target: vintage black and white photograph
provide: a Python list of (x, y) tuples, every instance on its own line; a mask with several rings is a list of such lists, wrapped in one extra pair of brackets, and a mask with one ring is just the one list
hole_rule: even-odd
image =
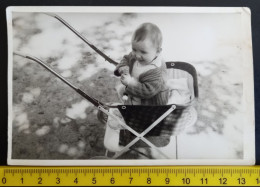
[(253, 68), (250, 10), (242, 7), (232, 8), (136, 7), (8, 7), (7, 12), (9, 61), (8, 62), (8, 164), (13, 165), (194, 165), (252, 165), (255, 161), (255, 140)]

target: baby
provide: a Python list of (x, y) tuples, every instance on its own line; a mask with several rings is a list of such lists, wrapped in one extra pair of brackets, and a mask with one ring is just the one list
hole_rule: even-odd
[(162, 52), (162, 34), (159, 28), (155, 24), (149, 23), (144, 23), (137, 28), (132, 37), (132, 52), (129, 54), (124, 56), (120, 63), (118, 64), (114, 73), (117, 76), (121, 76), (121, 81), (124, 86), (123, 90), (119, 88), (119, 96), (123, 93), (128, 95), (128, 100), (123, 104), (136, 105), (163, 105), (167, 104), (168, 96), (168, 90), (165, 84), (166, 66), (162, 59), (161, 50)]

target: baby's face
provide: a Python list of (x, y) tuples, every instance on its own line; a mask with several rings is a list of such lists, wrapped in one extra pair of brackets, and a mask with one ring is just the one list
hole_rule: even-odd
[(147, 65), (151, 63), (159, 53), (159, 52), (158, 48), (154, 46), (152, 42), (148, 39), (144, 39), (146, 40), (135, 42), (137, 41), (132, 41), (132, 52), (135, 56), (137, 60), (138, 60), (140, 64)]

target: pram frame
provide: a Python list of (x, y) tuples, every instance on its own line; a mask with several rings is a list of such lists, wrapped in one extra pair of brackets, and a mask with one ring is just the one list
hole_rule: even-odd
[(172, 105), (167, 111), (151, 124), (146, 130), (141, 133), (140, 134), (127, 125), (118, 118), (108, 112), (102, 108), (100, 107), (99, 109), (103, 112), (110, 116), (118, 122), (123, 127), (128, 130), (136, 136), (136, 137), (121, 150), (120, 151), (115, 153), (115, 155), (111, 158), (115, 159), (117, 158), (127, 151), (128, 151), (128, 149), (138, 141), (141, 140), (147, 144), (147, 145), (161, 153), (165, 158), (168, 158), (168, 156), (164, 154), (161, 150), (144, 137), (147, 133), (151, 130), (167, 116), (173, 111), (177, 108), (176, 107), (175, 105)]

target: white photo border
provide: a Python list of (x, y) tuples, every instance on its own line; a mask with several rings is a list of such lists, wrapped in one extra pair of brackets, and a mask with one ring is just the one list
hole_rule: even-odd
[[(52, 166), (56, 165), (81, 166), (85, 165), (92, 166), (111, 166), (134, 165), (251, 165), (255, 164), (255, 128), (254, 105), (254, 91), (253, 64), (252, 47), (251, 24), (251, 13), (249, 8), (245, 7), (168, 7), (108, 7), (102, 6), (80, 7), (66, 7), (62, 6), (42, 7), (29, 6), (29, 7), (22, 6), (20, 7), (8, 7), (6, 11), (7, 15), (8, 41), (8, 165), (47, 165)], [(12, 88), (13, 64), (13, 42), (12, 13), (14, 12), (45, 12), (88, 13), (121, 13), (125, 12), (144, 13), (217, 13), (237, 13), (241, 14), (242, 20), (242, 25), (244, 37), (247, 38), (245, 45), (248, 46), (242, 50), (243, 60), (243, 103), (245, 115), (244, 127), (243, 131), (244, 135), (244, 154), (243, 159), (185, 159), (177, 160), (173, 159), (157, 160), (37, 160), (13, 159), (11, 158), (12, 148), (12, 105), (13, 100), (12, 96), (13, 92)]]

